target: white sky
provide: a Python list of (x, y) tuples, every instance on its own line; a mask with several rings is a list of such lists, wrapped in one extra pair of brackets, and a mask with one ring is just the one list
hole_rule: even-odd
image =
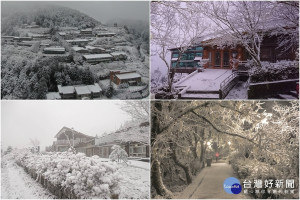
[(105, 132), (110, 132), (115, 130), (126, 121), (131, 119), (127, 113), (123, 112), (120, 108), (121, 101), (75, 101), (29, 101), (17, 100), (15, 101), (1, 101), (1, 148), (6, 149), (9, 145), (20, 148), (30, 146), (30, 138), (37, 138), (41, 143), (42, 150), (47, 146), (51, 145), (55, 139), (54, 137), (63, 126), (73, 128), (78, 131), (91, 136), (95, 136), (97, 134), (99, 136)]

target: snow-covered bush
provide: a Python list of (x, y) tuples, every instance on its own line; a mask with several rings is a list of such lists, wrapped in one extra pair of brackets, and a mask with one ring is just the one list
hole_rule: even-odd
[(42, 155), (32, 154), (25, 150), (24, 153), (20, 152), (19, 154), (15, 153), (13, 157), (19, 165), (20, 165), (34, 171), (39, 177), (43, 176), (47, 180), (54, 185), (71, 189), (78, 198), (96, 198), (105, 199), (120, 195), (120, 187), (119, 183), (122, 177), (117, 173), (118, 168), (117, 164), (101, 162), (98, 156), (88, 157), (81, 153), (75, 154), (71, 151), (65, 152), (55, 152), (47, 153)]
[(251, 77), (251, 82), (254, 83), (260, 82), (275, 81), (282, 80), (295, 79), (299, 78), (299, 62), (295, 61), (281, 61), (276, 63), (262, 62), (262, 68), (253, 68), (250, 73)]
[(121, 161), (127, 162), (128, 158), (128, 156), (127, 152), (118, 145), (114, 145), (112, 148), (113, 150), (109, 156), (109, 159), (112, 161), (120, 162)]

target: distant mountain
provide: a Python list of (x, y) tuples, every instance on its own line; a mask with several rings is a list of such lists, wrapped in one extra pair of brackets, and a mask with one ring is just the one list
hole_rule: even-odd
[[(15, 27), (21, 26), (23, 24), (29, 24), (33, 23), (33, 22), (42, 27), (50, 28), (55, 26), (62, 27), (76, 27), (81, 28), (94, 27), (101, 23), (87, 15), (73, 9), (54, 5), (45, 5), (43, 6), (38, 6), (26, 7), (26, 9), (22, 10), (18, 8), (17, 11), (9, 13), (4, 11), (2, 14), (2, 21), (1, 33), (7, 35), (11, 34)], [(2, 11), (6, 10), (4, 9), (2, 4)], [(8, 10), (12, 9), (10, 6)]]

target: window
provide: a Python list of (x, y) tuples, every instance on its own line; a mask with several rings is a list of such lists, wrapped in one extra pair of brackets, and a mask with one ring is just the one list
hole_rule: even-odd
[(215, 66), (220, 66), (221, 61), (221, 57), (220, 52), (215, 52)]
[(178, 58), (179, 56), (179, 54), (177, 53), (173, 53), (172, 56), (172, 58)]
[(176, 67), (177, 62), (172, 62), (172, 67)]
[(227, 66), (228, 68), (229, 64), (229, 52), (228, 51), (224, 51), (223, 56), (224, 57), (223, 60), (224, 64), (223, 62), (224, 66)]
[(203, 47), (196, 47), (196, 51), (203, 51)]
[(202, 57), (203, 54), (201, 53), (196, 53), (196, 57)]

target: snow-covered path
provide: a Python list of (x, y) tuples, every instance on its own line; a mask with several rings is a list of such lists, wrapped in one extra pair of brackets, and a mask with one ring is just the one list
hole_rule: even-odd
[(32, 179), (22, 168), (17, 165), (12, 161), (8, 161), (5, 166), (4, 162), (3, 164), (1, 174), (1, 199), (52, 199), (56, 197), (53, 195), (39, 184)]
[[(142, 164), (139, 167), (131, 165), (121, 168), (119, 171), (122, 175), (124, 179), (120, 182), (122, 193), (120, 197), (120, 198), (125, 199), (149, 199), (150, 197), (150, 169), (146, 169), (146, 163), (148, 167), (151, 164), (147, 163), (139, 162)], [(135, 161), (138, 162), (140, 161)]]
[(243, 190), (240, 194), (234, 195), (236, 194), (229, 194), (225, 192), (223, 188), (223, 184), (225, 179), (231, 177), (235, 177), (232, 167), (228, 164), (224, 162), (219, 163), (212, 163), (211, 167), (207, 167), (203, 169), (188, 187), (174, 198), (179, 199), (244, 199), (251, 198), (243, 194)]

